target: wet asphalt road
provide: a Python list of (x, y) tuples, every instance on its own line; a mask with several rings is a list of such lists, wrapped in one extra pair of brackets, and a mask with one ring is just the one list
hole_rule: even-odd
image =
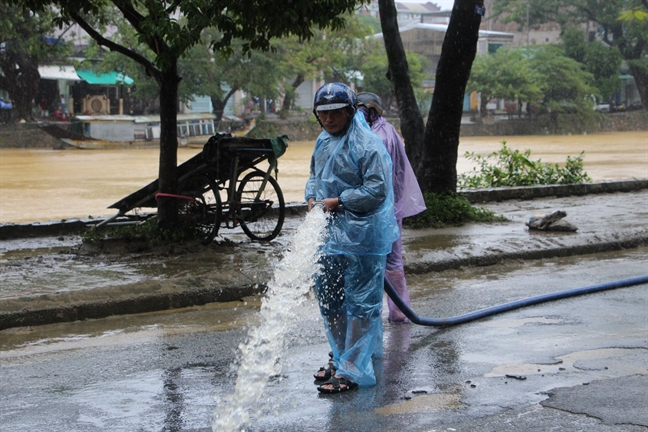
[[(294, 317), (298, 330), (292, 333), (281, 363), (282, 373), (269, 379), (263, 397), (273, 402), (246, 430), (267, 431), (645, 431), (648, 426), (648, 293), (646, 284), (532, 306), (455, 327), (442, 328), (385, 325), (384, 358), (376, 362), (378, 385), (347, 394), (320, 396), (313, 385), (312, 374), (324, 363), (328, 349), (314, 299), (307, 299)], [(183, 431), (210, 430), (216, 405), (214, 397), (232, 393), (236, 369), (231, 367), (249, 327), (258, 323), (258, 298), (249, 298), (242, 302), (215, 304), (179, 310), (4, 330), (0, 334), (0, 431)], [(447, 317), (531, 296), (648, 274), (648, 249), (641, 247), (625, 251), (529, 261), (509, 261), (496, 265), (413, 275), (408, 277), (414, 310), (423, 317)]]

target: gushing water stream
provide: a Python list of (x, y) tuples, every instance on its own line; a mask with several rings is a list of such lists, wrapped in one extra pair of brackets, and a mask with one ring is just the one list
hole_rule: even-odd
[(214, 413), (213, 431), (219, 432), (244, 430), (245, 426), (255, 419), (264, 407), (263, 392), (269, 378), (279, 376), (282, 368), (281, 359), (285, 350), (284, 341), (295, 320), (295, 308), (304, 301), (312, 285), (312, 276), (317, 270), (318, 250), (323, 241), (326, 224), (327, 214), (321, 211), (311, 211), (297, 230), (289, 249), (276, 267), (260, 310), (260, 324), (250, 329), (246, 341), (239, 346), (240, 356), (234, 393), (224, 398), (216, 397), (217, 407)]

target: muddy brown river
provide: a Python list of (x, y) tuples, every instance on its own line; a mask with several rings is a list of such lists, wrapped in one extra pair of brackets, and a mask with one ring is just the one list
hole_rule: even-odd
[[(157, 149), (99, 150), (0, 149), (0, 223), (19, 223), (62, 219), (111, 216), (117, 212), (107, 207), (157, 178), (159, 155)], [(509, 148), (521, 150), (531, 149), (531, 159), (563, 164), (568, 156), (577, 156), (584, 150), (584, 168), (594, 181), (617, 180), (636, 178), (648, 178), (648, 131), (561, 136), (461, 137), (459, 149), (458, 173), (463, 173), (472, 169), (474, 165), (463, 156), (465, 152), (486, 155), (501, 148), (501, 140), (506, 140)], [(288, 150), (279, 160), (279, 182), (287, 202), (303, 202), (303, 189), (308, 175), (309, 159), (315, 142), (290, 142)], [(199, 152), (201, 148), (180, 148), (177, 162), (182, 163)]]

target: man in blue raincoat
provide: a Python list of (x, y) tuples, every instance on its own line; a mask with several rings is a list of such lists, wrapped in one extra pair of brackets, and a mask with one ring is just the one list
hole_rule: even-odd
[(314, 113), (324, 130), (317, 139), (311, 160), (310, 175), (306, 185), (305, 196), (310, 211), (316, 201), (321, 202), (331, 215), (321, 261), (322, 269), (314, 276), (320, 309), (331, 348), (332, 360), (315, 375), (316, 380), (324, 382), (317, 389), (324, 393), (338, 393), (377, 383), (371, 358), (382, 354), (382, 324), (381, 315), (386, 257), (400, 233), (394, 214), (391, 159), (380, 138), (370, 130), (362, 114), (356, 111), (357, 101), (355, 93), (343, 83), (328, 83), (315, 92)]

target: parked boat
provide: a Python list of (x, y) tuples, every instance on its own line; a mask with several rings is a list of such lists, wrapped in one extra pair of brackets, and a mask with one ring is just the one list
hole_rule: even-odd
[[(79, 115), (72, 121), (70, 130), (75, 134), (75, 138), (65, 137), (60, 138), (66, 144), (77, 148), (88, 149), (146, 148), (159, 146), (160, 130), (160, 115), (139, 116), (119, 115)], [(193, 114), (177, 114), (178, 139), (181, 145), (186, 144), (188, 140), (206, 142), (208, 138), (215, 134), (214, 115), (206, 113), (197, 113)]]

